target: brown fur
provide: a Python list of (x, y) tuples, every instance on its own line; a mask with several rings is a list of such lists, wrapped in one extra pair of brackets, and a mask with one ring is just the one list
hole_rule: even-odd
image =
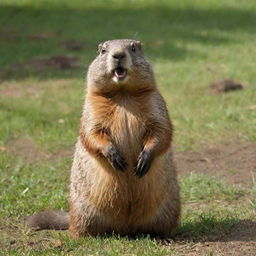
[[(149, 64), (144, 57), (139, 43), (132, 40), (116, 40), (106, 42), (107, 54), (102, 52), (94, 61), (89, 68), (87, 79), (87, 93), (80, 128), (80, 135), (77, 142), (71, 174), (69, 205), (69, 228), (73, 237), (80, 237), (88, 234), (97, 235), (114, 232), (123, 235), (131, 235), (143, 233), (168, 237), (177, 224), (180, 213), (180, 200), (175, 168), (173, 164), (171, 151), (172, 127), (164, 101), (156, 87), (153, 73)], [(122, 64), (128, 71), (128, 78), (122, 82), (115, 82), (111, 81), (113, 74), (108, 70), (113, 66), (111, 54), (122, 51), (126, 53), (127, 59)], [(136, 44), (137, 50), (135, 54), (131, 52), (130, 44)], [(132, 65), (128, 65), (130, 57)]]

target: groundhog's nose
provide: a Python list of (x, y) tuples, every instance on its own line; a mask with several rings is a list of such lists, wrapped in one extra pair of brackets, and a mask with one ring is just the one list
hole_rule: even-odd
[(115, 60), (119, 60), (119, 61), (127, 56), (126, 55), (124, 52), (119, 52), (117, 53), (112, 54), (112, 55)]

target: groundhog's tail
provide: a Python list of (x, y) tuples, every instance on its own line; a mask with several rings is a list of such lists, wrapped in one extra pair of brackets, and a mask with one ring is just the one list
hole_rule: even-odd
[(28, 223), (29, 227), (34, 229), (37, 230), (48, 229), (61, 230), (65, 230), (69, 228), (69, 215), (67, 212), (63, 211), (46, 210), (31, 216), (28, 219)]

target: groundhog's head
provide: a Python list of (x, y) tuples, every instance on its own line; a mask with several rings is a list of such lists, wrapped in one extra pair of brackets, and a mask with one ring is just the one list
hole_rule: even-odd
[(142, 49), (141, 42), (139, 41), (128, 39), (124, 39), (120, 40), (112, 40), (101, 43), (98, 48), (98, 55), (94, 61), (91, 64), (89, 68), (87, 78), (88, 86), (92, 86), (102, 90), (106, 89), (115, 90), (113, 89), (123, 88), (132, 89), (153, 86), (154, 80), (151, 68), (149, 62), (145, 58)]

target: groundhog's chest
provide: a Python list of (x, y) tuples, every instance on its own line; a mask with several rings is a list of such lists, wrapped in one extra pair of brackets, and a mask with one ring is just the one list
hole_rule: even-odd
[(139, 109), (129, 104), (115, 107), (110, 120), (109, 121), (109, 126), (111, 133), (112, 138), (114, 142), (119, 149), (126, 157), (128, 161), (134, 161), (138, 156), (143, 146), (143, 138), (145, 134), (145, 121), (143, 116)]

